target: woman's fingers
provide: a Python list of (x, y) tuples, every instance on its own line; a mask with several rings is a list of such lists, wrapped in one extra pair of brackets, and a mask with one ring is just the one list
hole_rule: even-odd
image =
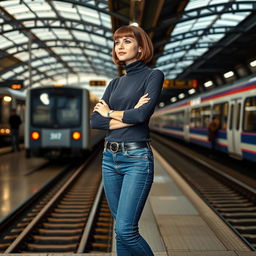
[(147, 93), (140, 98), (140, 99), (144, 98), (148, 96), (148, 93)]
[(102, 98), (100, 101), (100, 103), (102, 103), (103, 105), (107, 105), (107, 104)]

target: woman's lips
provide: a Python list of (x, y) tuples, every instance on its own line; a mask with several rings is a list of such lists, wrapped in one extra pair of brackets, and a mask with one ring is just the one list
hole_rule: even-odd
[(126, 54), (126, 52), (119, 52), (118, 55), (122, 55)]

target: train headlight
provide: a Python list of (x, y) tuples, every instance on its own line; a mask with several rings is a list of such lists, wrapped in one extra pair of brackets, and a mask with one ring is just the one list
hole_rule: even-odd
[(35, 131), (31, 133), (31, 138), (34, 140), (39, 140), (40, 136), (40, 133)]
[(77, 131), (76, 131), (72, 133), (72, 139), (77, 140), (79, 140), (81, 137), (81, 133)]

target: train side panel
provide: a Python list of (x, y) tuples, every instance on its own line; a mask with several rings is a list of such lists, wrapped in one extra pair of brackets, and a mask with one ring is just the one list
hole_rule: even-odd
[(255, 83), (246, 83), (244, 84), (238, 84), (230, 88), (213, 91), (210, 93), (204, 94), (199, 98), (194, 98), (191, 100), (185, 100), (178, 103), (155, 112), (150, 123), (151, 129), (164, 134), (209, 148), (211, 145), (208, 139), (208, 127), (210, 119), (214, 116), (219, 120), (219, 129), (217, 135), (217, 142), (216, 149), (229, 154), (233, 157), (241, 159), (248, 159), (256, 162), (256, 87)]

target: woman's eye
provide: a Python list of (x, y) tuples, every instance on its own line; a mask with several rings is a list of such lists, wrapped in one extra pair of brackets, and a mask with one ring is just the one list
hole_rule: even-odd
[(131, 41), (129, 40), (125, 40), (125, 43), (131, 43)]
[(116, 45), (120, 42), (118, 41), (116, 41), (115, 40), (114, 45)]

